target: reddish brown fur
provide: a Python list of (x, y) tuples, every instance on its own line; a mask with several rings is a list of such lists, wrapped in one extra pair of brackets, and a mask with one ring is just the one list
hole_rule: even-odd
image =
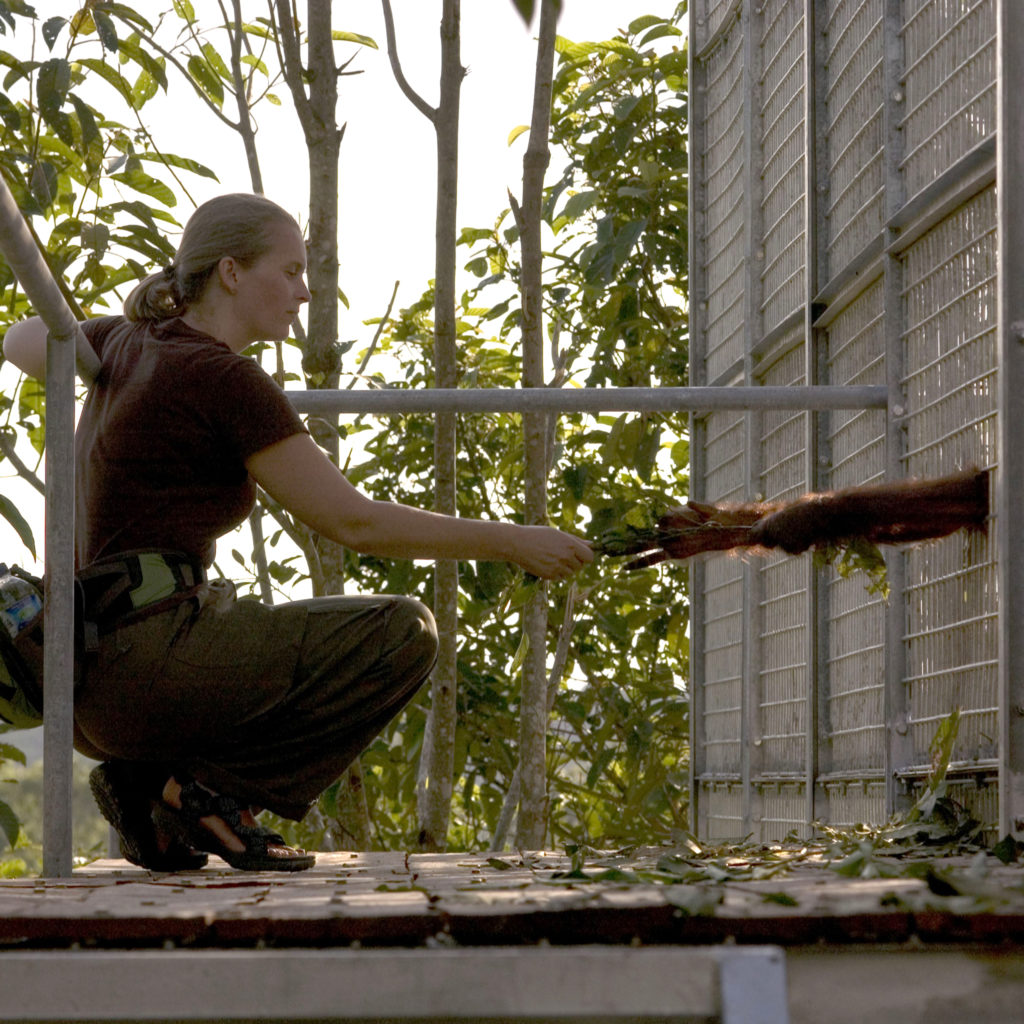
[(635, 549), (661, 548), (630, 562), (627, 568), (640, 568), (670, 558), (685, 559), (704, 552), (745, 547), (778, 548), (795, 555), (817, 545), (835, 544), (861, 537), (875, 543), (905, 543), (943, 537), (961, 528), (983, 529), (989, 509), (988, 473), (972, 469), (943, 478), (915, 479), (812, 493), (788, 503), (772, 502), (713, 505), (691, 501), (684, 507), (671, 509), (659, 520), (656, 538)]

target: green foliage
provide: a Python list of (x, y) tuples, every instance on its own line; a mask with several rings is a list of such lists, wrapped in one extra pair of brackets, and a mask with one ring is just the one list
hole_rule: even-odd
[[(9, 803), (0, 798), (0, 830), (5, 838), (8, 846), (13, 850), (18, 840), (21, 827), (19, 819)], [(25, 765), (25, 756), (21, 750), (5, 742), (0, 742), (0, 783), (7, 781), (8, 770), (7, 766), (11, 763)], [(0, 724), (0, 737), (11, 728), (4, 724)]]
[[(8, 768), (3, 765), (3, 744), (0, 742), (0, 767), (4, 768), (0, 783), (0, 822), (9, 814), (15, 826), (11, 833), (3, 825), (8, 843), (7, 849), (0, 851), (0, 878), (40, 873), (42, 867), (43, 795), (44, 788), (43, 763), (40, 759), (26, 767), (23, 757), (10, 758), (17, 763)], [(93, 764), (76, 755), (73, 762), (72, 785), (72, 835), (74, 864), (78, 866), (105, 855), (108, 829), (92, 798), (88, 782), (88, 774)]]
[[(672, 16), (637, 19), (622, 37), (585, 45), (560, 42), (552, 132), (567, 164), (546, 197), (545, 216), (556, 242), (547, 260), (544, 297), (555, 386), (677, 384), (686, 380), (687, 357), (685, 51), (676, 50), (682, 6)], [(42, 27), (40, 52), (27, 61), (0, 50), (1, 169), (48, 254), (89, 316), (117, 308), (128, 288), (174, 252), (166, 233), (176, 228), (175, 197), (189, 175), (214, 173), (187, 157), (163, 154), (137, 116), (160, 90), (190, 87), (224, 120), (237, 85), (216, 45), (200, 32), (193, 3), (177, 0), (168, 15), (184, 29), (175, 47), (161, 47), (152, 24), (120, 4), (91, 4), (72, 18), (53, 18)], [(625, 574), (599, 561), (580, 577), (573, 647), (555, 702), (549, 748), (552, 838), (556, 841), (654, 842), (686, 827), (688, 697), (680, 684), (688, 665), (687, 572), (680, 565)], [(460, 566), (459, 721), (454, 754), (457, 779), (451, 846), (472, 848), (490, 840), (517, 761), (519, 616), (528, 586), (504, 563)], [(640, 508), (678, 504), (688, 489), (686, 422), (670, 415), (560, 416), (551, 426), (550, 519), (557, 526), (596, 537)], [(517, 231), (503, 212), (492, 227), (463, 230), (473, 282), (456, 310), (461, 387), (513, 387), (520, 381)], [(339, 430), (348, 478), (370, 496), (426, 507), (433, 505), (433, 418), (395, 415), (385, 419), (347, 421)], [(519, 417), (478, 415), (460, 418), (457, 481), (461, 515), (522, 521), (523, 440)], [(362, 758), (375, 842), (384, 848), (415, 841), (415, 786), (428, 700), (424, 690), (405, 714), (376, 740)], [(381, 385), (420, 388), (433, 384), (433, 294), (429, 291), (384, 328), (364, 378)], [(432, 566), (344, 554), (351, 590), (411, 593), (432, 602)], [(269, 20), (246, 24), (246, 96), (273, 99), (276, 30)], [(283, 593), (314, 571), (295, 552), (285, 520), (265, 520), (270, 579)], [(24, 380), (16, 395), (1, 397), (7, 434), (25, 433), (40, 453), (46, 402), (36, 382)], [(336, 842), (337, 791), (328, 790), (313, 816), (284, 833), (321, 848)], [(0, 328), (26, 314), (26, 302), (6, 268), (0, 266)], [(552, 650), (561, 627), (566, 589), (552, 585), (549, 640)], [(257, 580), (256, 555), (239, 540), (233, 559)], [(84, 87), (87, 80), (103, 90), (103, 110)], [(345, 41), (372, 48), (372, 40), (346, 35)], [(173, 64), (185, 78), (168, 78)]]
[(842, 544), (817, 545), (813, 551), (813, 563), (816, 568), (821, 569), (831, 566), (841, 577), (846, 578), (856, 571), (862, 571), (868, 578), (867, 589), (869, 593), (879, 594), (887, 603), (890, 592), (885, 559), (878, 546), (864, 538), (854, 538)]
[[(570, 160), (561, 179), (548, 192), (545, 215), (559, 239), (545, 279), (545, 304), (556, 384), (676, 384), (686, 374), (686, 203), (684, 78), (668, 81), (661, 57), (640, 43), (658, 25), (673, 39), (674, 20), (651, 17), (608, 43), (562, 46), (554, 109), (555, 138)], [(575, 580), (580, 593), (568, 669), (555, 701), (549, 744), (550, 831), (553, 841), (656, 842), (687, 826), (688, 696), (679, 686), (688, 669), (687, 572), (677, 564), (627, 575), (599, 560)], [(506, 565), (481, 563), (460, 565), (459, 716), (454, 756), (457, 778), (451, 846), (470, 849), (489, 842), (517, 761), (517, 660), (522, 654), (519, 614), (526, 590)], [(551, 424), (550, 522), (595, 538), (646, 510), (678, 504), (688, 490), (688, 449), (682, 424), (669, 415), (561, 416)], [(506, 210), (492, 228), (464, 227), (458, 241), (472, 252), (467, 268), (478, 280), (462, 297), (456, 313), (461, 387), (513, 387), (520, 383), (518, 251)], [(523, 439), (519, 417), (460, 416), (457, 466), (459, 515), (522, 521)], [(416, 762), (422, 742), (428, 696), (424, 691), (407, 713), (375, 742), (362, 758), (377, 842), (390, 847), (414, 842), (408, 810), (415, 802)], [(422, 505), (431, 501), (433, 420), (422, 415), (381, 419), (349, 477), (371, 496)], [(420, 388), (432, 385), (433, 295), (429, 290), (383, 331), (379, 347), (396, 367), (380, 385)], [(357, 590), (402, 589), (432, 601), (432, 567), (352, 557), (347, 568)], [(555, 646), (563, 616), (567, 585), (552, 585), (548, 650)]]
[[(53, 17), (44, 22), (27, 61), (22, 47), (17, 52), (0, 49), (0, 66), (8, 71), (0, 82), (0, 170), (55, 274), (68, 283), (67, 296), (83, 315), (97, 315), (119, 307), (125, 292), (154, 266), (167, 262), (175, 250), (166, 233), (179, 225), (171, 212), (178, 202), (172, 185), (180, 183), (179, 172), (215, 177), (212, 171), (193, 160), (161, 152), (137, 118), (140, 110), (167, 81), (161, 61), (140, 44), (138, 30), (148, 31), (148, 22), (125, 5), (106, 3), (87, 6), (71, 18)], [(45, 423), (45, 392), (36, 382), (25, 380), (14, 402), (8, 394), (0, 395), (1, 428), (9, 442), (20, 433), (27, 434), (38, 454), (42, 452)], [(0, 258), (0, 333), (28, 312), (27, 301), (5, 262)], [(28, 5), (6, 5), (5, 21), (13, 36), (29, 39), (39, 20)], [(0, 496), (0, 511), (29, 550), (35, 556), (34, 536), (22, 510), (6, 496)], [(87, 80), (112, 86), (107, 110), (101, 110), (89, 99), (97, 90), (85, 88)], [(15, 472), (33, 479), (34, 469), (14, 463)], [(115, 121), (109, 114), (119, 107), (124, 118)], [(10, 461), (9, 445), (0, 457)]]

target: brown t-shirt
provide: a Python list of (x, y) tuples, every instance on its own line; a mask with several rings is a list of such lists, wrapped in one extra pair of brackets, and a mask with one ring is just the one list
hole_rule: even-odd
[(105, 556), (138, 549), (169, 549), (184, 552), (212, 565), (216, 539), (242, 522), (254, 505), (256, 486), (243, 464), (249, 456), (306, 428), (275, 381), (253, 359), (233, 353), (226, 345), (176, 319), (154, 324), (113, 316), (87, 321), (82, 328), (101, 360), (100, 374), (87, 398), (76, 433), (76, 556), (81, 567)]

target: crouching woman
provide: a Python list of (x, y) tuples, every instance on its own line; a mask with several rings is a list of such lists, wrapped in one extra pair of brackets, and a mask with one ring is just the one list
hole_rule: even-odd
[[(236, 597), (230, 582), (207, 579), (217, 539), (243, 522), (255, 503), (257, 485), (314, 531), (359, 552), (394, 558), (506, 560), (546, 580), (569, 577), (594, 557), (585, 540), (552, 528), (456, 518), (366, 497), (356, 490), (313, 441), (280, 388), (244, 350), (254, 342), (284, 339), (309, 294), (305, 282), (305, 245), (298, 225), (284, 210), (262, 196), (234, 193), (203, 203), (187, 222), (174, 263), (143, 281), (126, 300), (124, 314), (88, 320), (81, 326), (102, 364), (76, 429), (76, 556), (89, 621), (96, 623), (99, 649), (85, 660), (75, 699), (76, 748), (102, 763), (90, 775), (93, 791), (130, 861), (158, 871), (201, 867), (213, 852), (238, 869), (296, 871), (311, 867), (315, 860), (254, 820), (259, 807), (296, 821), (415, 693), (435, 662), (437, 639), (432, 615), (419, 601), (400, 595), (332, 596), (272, 606)], [(31, 376), (44, 377), (46, 327), (36, 318), (11, 326), (4, 340), (4, 355)]]

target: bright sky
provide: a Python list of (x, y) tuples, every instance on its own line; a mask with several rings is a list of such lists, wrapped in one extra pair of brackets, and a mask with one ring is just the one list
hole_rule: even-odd
[[(395, 281), (401, 279), (398, 304), (410, 304), (433, 275), (434, 129), (401, 93), (389, 67), (381, 5), (377, 0), (336, 3), (335, 27), (373, 37), (381, 49), (339, 47), (344, 57), (359, 49), (348, 70), (362, 72), (341, 78), (338, 121), (347, 124), (341, 155), (341, 285), (353, 305), (342, 325), (342, 338), (372, 336), (360, 321), (384, 313)], [(520, 194), (525, 133), (510, 148), (506, 139), (515, 126), (529, 123), (532, 102), (536, 25), (526, 26), (510, 0), (467, 0), (462, 5), (462, 62), (468, 69), (461, 95), (459, 226), (488, 226), (507, 204), (506, 188)], [(265, 106), (258, 140), (266, 193), (297, 214), (304, 214), (308, 189), (303, 141), (288, 103), (280, 108)], [(441, 0), (393, 0), (399, 55), (408, 81), (431, 106), (437, 103), (440, 62), (439, 27)], [(606, 39), (641, 14), (670, 14), (675, 0), (564, 0), (558, 32), (575, 41)], [(228, 149), (208, 160), (221, 175), (221, 185), (200, 183), (201, 195), (250, 187), (239, 142), (229, 134), (223, 141)], [(203, 111), (201, 126), (179, 117), (162, 126), (182, 154), (195, 154), (197, 129), (214, 131), (215, 120)]]
[[(417, 299), (433, 272), (434, 194), (434, 129), (401, 93), (389, 66), (381, 7), (377, 0), (336, 1), (335, 27), (373, 37), (381, 49), (338, 47), (342, 59), (358, 51), (348, 70), (362, 72), (341, 79), (338, 121), (347, 124), (341, 159), (341, 285), (353, 305), (341, 323), (341, 338), (369, 342), (374, 330), (361, 321), (384, 313), (396, 279), (401, 281), (396, 309)], [(525, 133), (510, 147), (506, 141), (512, 128), (529, 122), (532, 101), (536, 23), (526, 26), (510, 0), (467, 0), (462, 6), (462, 62), (468, 69), (461, 96), (461, 129), (459, 227), (489, 225), (507, 204), (506, 188), (520, 195)], [(182, 104), (185, 89), (178, 82), (172, 106), (156, 100), (143, 111), (163, 149), (199, 159), (218, 172), (219, 183), (194, 177), (188, 184), (197, 203), (220, 192), (251, 189), (240, 141), (200, 104)], [(282, 107), (265, 106), (260, 114), (259, 149), (266, 193), (302, 219), (306, 214), (308, 189), (305, 147), (282, 82)], [(393, 0), (399, 52), (407, 80), (429, 104), (437, 104), (441, 0)], [(575, 41), (606, 39), (644, 13), (671, 14), (675, 0), (564, 0), (558, 32)], [(38, 551), (43, 551), (42, 498), (0, 469), (0, 491), (15, 500), (35, 530)], [(41, 571), (4, 520), (0, 520), (0, 559)], [(66, 0), (36, 0), (41, 18), (70, 11)], [(134, 7), (152, 20), (167, 4), (144, 0)], [(4, 367), (3, 387), (11, 387), (16, 378), (12, 367)], [(185, 201), (176, 212), (183, 222), (191, 207)], [(562, 169), (556, 156), (552, 169)]]

